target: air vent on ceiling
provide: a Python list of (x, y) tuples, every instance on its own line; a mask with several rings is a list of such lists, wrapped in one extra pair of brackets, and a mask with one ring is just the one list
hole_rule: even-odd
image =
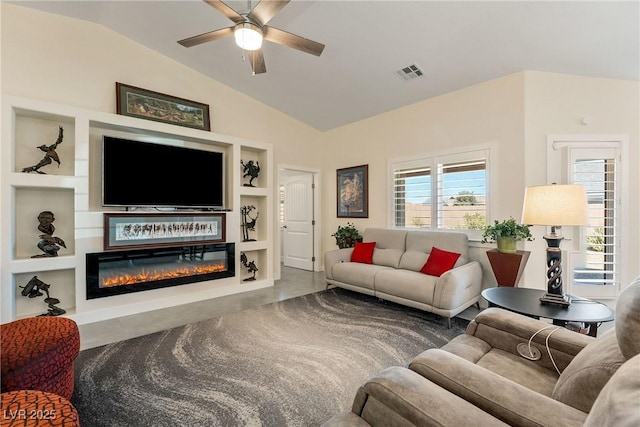
[(416, 63), (413, 64), (396, 71), (396, 75), (405, 81), (408, 80), (423, 76), (424, 74), (422, 70)]

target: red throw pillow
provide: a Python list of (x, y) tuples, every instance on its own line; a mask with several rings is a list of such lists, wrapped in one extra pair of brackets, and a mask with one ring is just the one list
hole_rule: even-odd
[(377, 242), (357, 242), (352, 253), (351, 258), (351, 262), (356, 262), (369, 264), (373, 263), (372, 259), (374, 250)]
[(420, 271), (425, 274), (439, 277), (447, 271), (452, 269), (461, 254), (442, 250), (435, 247), (433, 247), (431, 252), (427, 261)]

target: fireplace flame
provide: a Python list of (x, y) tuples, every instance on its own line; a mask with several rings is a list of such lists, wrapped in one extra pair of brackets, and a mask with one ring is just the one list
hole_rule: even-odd
[(204, 266), (181, 267), (173, 270), (161, 271), (149, 271), (142, 269), (137, 274), (119, 274), (111, 277), (103, 278), (100, 287), (110, 287), (155, 281), (165, 280), (183, 277), (202, 275), (218, 272), (226, 271), (226, 266), (223, 262), (219, 264), (212, 264)]

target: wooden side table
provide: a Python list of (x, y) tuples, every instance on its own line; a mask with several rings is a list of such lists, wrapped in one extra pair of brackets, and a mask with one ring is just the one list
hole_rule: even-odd
[(517, 287), (529, 257), (530, 253), (529, 251), (517, 251), (514, 253), (506, 253), (500, 252), (496, 249), (493, 249), (486, 252), (491, 265), (496, 280), (499, 287), (505, 286), (512, 287)]

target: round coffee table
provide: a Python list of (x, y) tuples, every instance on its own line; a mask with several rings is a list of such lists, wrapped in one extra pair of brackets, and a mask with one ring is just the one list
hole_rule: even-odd
[(540, 299), (546, 292), (538, 289), (505, 287), (496, 287), (483, 290), (481, 296), (488, 301), (490, 306), (496, 306), (530, 317), (552, 319), (555, 325), (564, 326), (568, 322), (583, 322), (589, 325), (589, 335), (596, 337), (599, 323), (606, 322), (614, 320), (614, 311), (604, 304), (581, 297), (571, 296), (571, 303), (568, 307), (552, 304), (541, 304)]

